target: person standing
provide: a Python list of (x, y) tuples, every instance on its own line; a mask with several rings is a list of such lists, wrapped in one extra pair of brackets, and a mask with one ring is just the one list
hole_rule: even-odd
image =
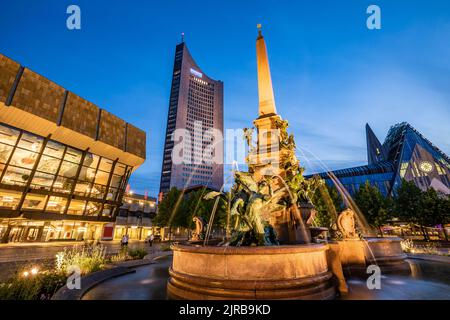
[(151, 248), (154, 240), (154, 236), (155, 235), (151, 234), (149, 240), (149, 244)]
[(126, 234), (122, 236), (121, 242), (121, 246), (124, 247), (128, 246), (128, 235)]

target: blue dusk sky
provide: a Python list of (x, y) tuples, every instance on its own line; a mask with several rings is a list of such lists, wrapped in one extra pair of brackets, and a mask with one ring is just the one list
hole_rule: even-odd
[[(290, 130), (295, 134), (300, 158), (308, 173), (365, 164), (367, 160), (365, 140), (365, 123), (369, 123), (382, 142), (390, 126), (406, 120), (446, 153), (450, 153), (450, 0), (366, 0), (244, 1), (174, 1), (10, 0), (0, 0), (0, 52), (146, 131), (147, 135), (147, 160), (134, 174), (131, 180), (132, 189), (156, 196), (158, 190), (175, 46), (184, 31), (187, 45), (197, 63), (211, 77), (225, 82), (225, 128), (247, 128), (256, 117), (258, 104), (255, 54), (256, 24), (261, 22), (268, 47), (278, 113), (290, 121)], [(381, 30), (369, 30), (366, 26), (366, 9), (372, 3), (381, 7)], [(71, 3), (81, 7), (81, 30), (66, 29), (66, 9)]]

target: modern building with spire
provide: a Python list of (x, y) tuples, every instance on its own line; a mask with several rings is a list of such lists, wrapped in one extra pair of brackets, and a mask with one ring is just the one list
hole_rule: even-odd
[(318, 174), (332, 186), (333, 183), (329, 175), (334, 174), (352, 196), (367, 181), (378, 188), (385, 195), (391, 195), (401, 183), (402, 179), (413, 182), (424, 191), (431, 187), (443, 194), (450, 194), (450, 158), (409, 124), (404, 122), (391, 127), (383, 144), (382, 145), (368, 124), (366, 126), (368, 165), (320, 173)]
[[(205, 186), (215, 189), (220, 189), (223, 184), (223, 139), (214, 142), (214, 133), (219, 133), (223, 136), (223, 82), (215, 80), (206, 75), (193, 59), (185, 43), (183, 33), (181, 42), (176, 46), (166, 132), (160, 186), (160, 194), (168, 192), (172, 187), (183, 189), (198, 186)], [(210, 148), (213, 142), (215, 148)]]

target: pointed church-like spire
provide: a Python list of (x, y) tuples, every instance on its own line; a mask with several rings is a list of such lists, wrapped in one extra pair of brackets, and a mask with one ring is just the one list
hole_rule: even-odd
[(272, 114), (277, 114), (272, 83), (269, 63), (266, 45), (264, 38), (261, 31), (261, 24), (258, 24), (258, 35), (256, 43), (257, 63), (258, 84), (259, 106), (259, 117)]
[(386, 153), (384, 148), (369, 125), (370, 124), (366, 123), (366, 137), (367, 145), (368, 163), (369, 165), (374, 164), (378, 162), (386, 160)]

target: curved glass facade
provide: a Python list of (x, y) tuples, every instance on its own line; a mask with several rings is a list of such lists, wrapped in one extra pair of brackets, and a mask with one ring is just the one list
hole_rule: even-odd
[(87, 150), (79, 150), (47, 138), (41, 137), (0, 123), (0, 212), (3, 217), (16, 216), (20, 213), (29, 211), (77, 216), (112, 218), (121, 204), (121, 196), (125, 189), (132, 167), (126, 165), (114, 160), (91, 153)]

